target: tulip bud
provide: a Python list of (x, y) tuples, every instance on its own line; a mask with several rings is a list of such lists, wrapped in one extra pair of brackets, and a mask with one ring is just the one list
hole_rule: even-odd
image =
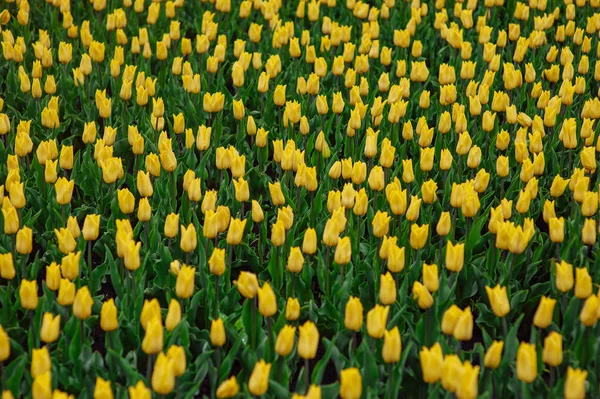
[(265, 361), (261, 359), (256, 363), (248, 381), (248, 388), (251, 394), (256, 396), (260, 396), (267, 392), (269, 383), (269, 377), (272, 365), (269, 363), (265, 363)]
[(219, 318), (211, 321), (210, 338), (212, 346), (220, 347), (224, 345), (226, 341), (226, 334), (223, 321)]
[(275, 345), (275, 350), (279, 356), (285, 357), (290, 354), (293, 349), (295, 337), (295, 333), (296, 327), (288, 325), (285, 325), (278, 333)]
[(55, 316), (51, 313), (46, 312), (43, 316), (41, 329), (40, 334), (40, 340), (45, 343), (51, 343), (56, 341), (60, 332), (60, 315)]
[(563, 339), (560, 333), (553, 331), (548, 334), (544, 341), (543, 354), (543, 361), (547, 364), (554, 367), (559, 366), (562, 362), (563, 357), (562, 342)]
[(443, 356), (441, 347), (439, 343), (435, 343), (431, 348), (423, 347), (419, 353), (421, 367), (424, 383), (433, 384), (440, 380), (442, 373)]
[(165, 321), (165, 326), (168, 332), (172, 332), (176, 328), (179, 323), (181, 319), (181, 307), (179, 303), (176, 299), (171, 299), (168, 309), (167, 315)]
[(21, 305), (24, 309), (31, 310), (35, 310), (38, 304), (37, 281), (28, 281), (22, 278), (19, 290), (19, 296)]
[(518, 379), (526, 383), (532, 383), (537, 377), (537, 357), (536, 353), (535, 344), (531, 344), (523, 342), (522, 341), (517, 351), (516, 370)]
[(342, 370), (340, 374), (340, 397), (343, 399), (359, 399), (362, 394), (362, 377), (358, 368), (353, 367)]

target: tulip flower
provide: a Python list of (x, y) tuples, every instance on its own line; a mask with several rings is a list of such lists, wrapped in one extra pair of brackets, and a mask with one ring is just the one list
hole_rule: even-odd
[(193, 295), (195, 286), (195, 278), (196, 268), (184, 265), (180, 270), (177, 276), (176, 287), (176, 293), (179, 298), (184, 299), (188, 299)]
[(508, 300), (506, 287), (501, 287), (499, 284), (493, 288), (486, 286), (486, 291), (491, 306), (494, 313), (498, 317), (503, 317), (510, 312), (510, 305)]
[(433, 384), (440, 380), (442, 373), (443, 356), (441, 347), (439, 343), (435, 343), (431, 348), (423, 347), (419, 353), (422, 374), (424, 382), (429, 384)]
[(400, 334), (397, 326), (390, 330), (384, 332), (384, 343), (382, 349), (382, 357), (385, 363), (396, 363), (400, 360), (400, 356), (402, 351), (402, 342)]
[(562, 362), (563, 356), (563, 352), (562, 345), (563, 337), (558, 333), (553, 331), (548, 334), (544, 340), (543, 355), (542, 354), (543, 362), (551, 366), (559, 366)]
[(464, 264), (464, 249), (465, 245), (464, 243), (455, 245), (450, 241), (448, 241), (446, 249), (446, 255), (445, 260), (446, 268), (452, 272), (460, 272)]
[(269, 377), (272, 365), (269, 363), (267, 363), (262, 359), (256, 363), (248, 381), (248, 388), (251, 394), (256, 396), (260, 396), (266, 393), (268, 389), (269, 385)]
[(526, 383), (532, 383), (537, 377), (537, 358), (535, 344), (532, 344), (521, 342), (517, 352), (516, 368), (517, 378)]
[(541, 328), (546, 328), (552, 324), (553, 314), (556, 300), (545, 296), (542, 296), (535, 314), (533, 322), (536, 327)]
[(579, 369), (574, 369), (568, 366), (566, 379), (564, 387), (564, 395), (565, 399), (580, 399), (585, 398), (585, 384), (587, 379), (588, 371)]
[(269, 317), (275, 314), (277, 310), (277, 306), (276, 297), (269, 283), (265, 282), (261, 288), (257, 288), (258, 298), (258, 308), (260, 313), (265, 317)]
[(367, 314), (367, 331), (370, 336), (375, 339), (379, 339), (383, 337), (384, 332), (386, 328), (388, 313), (389, 315), (389, 306), (385, 306), (375, 305)]
[(484, 363), (485, 367), (491, 369), (495, 369), (499, 366), (501, 359), (504, 342), (502, 341), (493, 341), (492, 345), (488, 349), (484, 357)]
[(168, 309), (167, 315), (165, 321), (165, 326), (168, 332), (172, 332), (176, 328), (179, 323), (181, 319), (181, 306), (176, 299), (171, 299)]
[(359, 399), (362, 394), (362, 377), (358, 368), (348, 368), (340, 371), (340, 397), (343, 399)]
[(32, 351), (31, 365), (30, 369), (31, 377), (35, 379), (37, 377), (45, 373), (49, 373), (51, 370), (51, 359), (48, 350), (47, 345), (42, 348), (38, 349), (33, 348)]
[(211, 344), (217, 347), (221, 347), (225, 344), (226, 340), (226, 334), (224, 324), (221, 318), (215, 319), (217, 320), (212, 320), (211, 324), (210, 335)]
[(319, 333), (317, 328), (315, 324), (308, 320), (305, 324), (299, 327), (299, 335), (298, 346), (297, 350), (300, 357), (304, 359), (314, 359), (318, 347), (319, 341)]
[(51, 313), (46, 312), (43, 316), (41, 329), (40, 334), (40, 338), (42, 342), (47, 343), (51, 343), (56, 341), (60, 332), (60, 315), (55, 316)]
[(11, 350), (9, 337), (1, 325), (0, 326), (0, 362), (3, 362), (10, 357), (10, 354)]
[(19, 290), (19, 296), (21, 305), (24, 309), (31, 310), (35, 310), (38, 304), (37, 281), (28, 281), (22, 278)]
[(154, 368), (151, 381), (153, 390), (160, 395), (168, 395), (174, 389), (175, 383), (175, 375), (174, 371), (173, 360), (168, 358), (165, 354), (161, 352), (158, 355)]

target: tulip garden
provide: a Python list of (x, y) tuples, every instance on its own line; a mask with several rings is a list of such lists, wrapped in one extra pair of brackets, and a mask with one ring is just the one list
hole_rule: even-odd
[(0, 387), (2, 398), (344, 398), (600, 398), (600, 264), (597, 239), (600, 178), (596, 160), (600, 151), (600, 0), (381, 0), (167, 0), (5, 0), (0, 3), (2, 54), (0, 61)]

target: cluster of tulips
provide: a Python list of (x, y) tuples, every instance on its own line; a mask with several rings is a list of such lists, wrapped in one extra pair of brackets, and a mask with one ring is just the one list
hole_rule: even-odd
[(1, 220), (0, 251), (0, 388), (2, 399), (250, 397), (355, 399), (377, 397), (562, 397), (575, 399), (600, 396), (600, 289), (600, 261), (597, 242), (600, 183), (596, 160), (600, 147), (597, 121), (600, 117), (600, 0), (458, 0), (365, 2), (361, 0), (166, 0), (49, 0), (31, 5), (28, 0), (6, 0), (0, 11), (0, 183)]

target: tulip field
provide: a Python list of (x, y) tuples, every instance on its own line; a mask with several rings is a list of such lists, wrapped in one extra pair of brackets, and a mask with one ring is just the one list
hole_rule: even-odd
[(600, 398), (600, 259), (599, 248), (600, 58), (600, 0), (6, 0), (0, 1), (0, 205), (0, 390), (3, 399), (296, 398)]

